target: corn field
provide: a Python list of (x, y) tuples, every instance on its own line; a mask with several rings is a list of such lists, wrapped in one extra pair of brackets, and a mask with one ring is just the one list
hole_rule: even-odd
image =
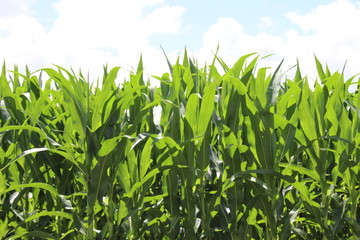
[(261, 57), (255, 54), (244, 55), (230, 68), (216, 53), (212, 63), (201, 68), (194, 59), (189, 58), (186, 51), (173, 65), (168, 59), (169, 73), (154, 77), (159, 83), (154, 87), (144, 77), (141, 57), (137, 67), (123, 83), (116, 83), (119, 66), (109, 70), (105, 66), (103, 77), (97, 82), (91, 82), (80, 73), (76, 74), (59, 66), (21, 74), (15, 66), (12, 71), (3, 66), (0, 79), (0, 236), (5, 239), (262, 239), (360, 239), (359, 173), (360, 149), (360, 93), (348, 91), (351, 85), (360, 86), (360, 82), (353, 77), (347, 80), (341, 72), (332, 73), (315, 58), (314, 64), (318, 73), (317, 81), (311, 84), (303, 77), (298, 62), (293, 80), (280, 73), (281, 64), (274, 70), (257, 67)]

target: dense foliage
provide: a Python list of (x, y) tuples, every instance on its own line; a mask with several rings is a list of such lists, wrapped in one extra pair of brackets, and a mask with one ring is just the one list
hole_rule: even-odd
[[(288, 80), (278, 68), (270, 74), (266, 68), (257, 69), (258, 56), (252, 54), (241, 57), (231, 69), (216, 55), (211, 65), (200, 68), (187, 55), (185, 50), (183, 63), (169, 64), (170, 72), (155, 78), (159, 81), (158, 88), (143, 80), (143, 68), (141, 59), (136, 71), (124, 83), (116, 84), (119, 67), (108, 71), (105, 66), (102, 82), (90, 84), (81, 73), (76, 74), (60, 67), (43, 69), (35, 73), (20, 74), (17, 68), (10, 72), (3, 67), (0, 79), (0, 235), (4, 239), (269, 239), (360, 239), (359, 171), (360, 149), (360, 93), (348, 91), (355, 79), (344, 80), (342, 73), (332, 73), (315, 59), (319, 77), (314, 86), (310, 85), (306, 77), (302, 77), (297, 64), (295, 78)], [(224, 75), (217, 70), (216, 64), (224, 70)]]

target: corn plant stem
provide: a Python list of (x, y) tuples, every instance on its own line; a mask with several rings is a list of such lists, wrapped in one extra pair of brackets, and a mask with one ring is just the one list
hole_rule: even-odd
[[(26, 157), (24, 166), (25, 176), (25, 183), (30, 183), (29, 178), (31, 177), (28, 175), (29, 171), (29, 161), (28, 163), (29, 158), (27, 158)], [(29, 201), (25, 201), (25, 206), (24, 219), (26, 219), (29, 215), (29, 211), (30, 205)], [(32, 223), (26, 223), (26, 230), (30, 231), (30, 224)], [(28, 198), (28, 194), (25, 193), (27, 196)], [(27, 189), (26, 192), (28, 192)]]
[[(239, 238), (238, 227), (237, 215), (239, 214), (238, 197), (238, 188), (239, 190), (238, 184), (239, 183), (235, 182), (235, 187), (234, 185), (233, 191), (235, 207), (234, 206), (235, 211), (233, 214), (233, 219), (232, 226), (233, 230), (231, 236), (232, 234), (232, 239), (234, 240)], [(236, 167), (234, 161), (231, 161), (233, 165), (232, 166), (233, 168), (231, 169), (236, 169)]]
[[(87, 169), (88, 191), (90, 190), (90, 184), (91, 173), (92, 169), (91, 168), (93, 155), (88, 152), (90, 143), (88, 142), (91, 136), (89, 136), (90, 132), (90, 130), (85, 128), (83, 129), (85, 133), (85, 140), (83, 140), (83, 148), (85, 151), (85, 161), (87, 168)], [(93, 240), (94, 238), (94, 213), (95, 207), (90, 201), (89, 197), (87, 197), (87, 203), (88, 223), (87, 236), (88, 240)], [(85, 118), (86, 124), (89, 124), (88, 117), (90, 113), (90, 86), (88, 82), (87, 81), (86, 88), (86, 92), (85, 107), (86, 111)]]
[[(88, 223), (87, 232), (87, 239), (92, 240), (94, 239), (94, 233), (93, 235), (94, 229), (94, 206), (90, 200), (89, 195), (87, 198), (87, 219)], [(90, 176), (91, 170), (89, 169), (91, 162), (90, 154), (89, 153), (85, 153), (86, 155), (86, 160), (89, 171), (88, 172), (88, 176)], [(90, 187), (90, 179), (88, 179), (88, 184), (87, 188), (89, 191)]]
[[(107, 212), (108, 210), (107, 216), (108, 214), (107, 220), (109, 231), (109, 239), (113, 239), (114, 235), (114, 210), (112, 206), (113, 202), (114, 189), (114, 185), (112, 185), (109, 192), (108, 201)], [(114, 182), (113, 180), (112, 182)]]

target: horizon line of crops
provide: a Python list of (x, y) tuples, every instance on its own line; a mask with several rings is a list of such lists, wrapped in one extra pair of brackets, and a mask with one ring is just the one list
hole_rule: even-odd
[[(159, 81), (159, 86), (152, 86), (144, 80), (141, 57), (137, 69), (122, 83), (116, 84), (119, 67), (109, 70), (105, 67), (101, 83), (91, 84), (81, 73), (76, 74), (59, 66), (42, 69), (40, 76), (27, 70), (25, 74), (19, 73), (16, 66), (12, 72), (3, 67), (0, 78), (0, 236), (4, 239), (34, 238), (53, 239), (345, 239), (356, 239), (360, 237), (359, 183), (360, 135), (359, 124), (360, 110), (359, 81), (353, 77), (345, 81), (342, 73), (332, 73), (314, 57), (319, 77), (312, 87), (306, 77), (302, 77), (298, 62), (295, 76), (290, 81), (280, 70), (282, 61), (275, 71), (256, 67), (261, 58), (255, 54), (244, 55), (230, 68), (216, 53), (211, 65), (200, 68), (195, 60), (189, 58), (185, 49), (182, 63), (179, 57), (174, 65), (167, 58), (169, 73), (153, 77)], [(357, 83), (357, 91), (349, 92), (349, 86)], [(221, 66), (224, 74), (219, 73), (216, 64)], [(154, 116), (160, 112), (159, 120)]]

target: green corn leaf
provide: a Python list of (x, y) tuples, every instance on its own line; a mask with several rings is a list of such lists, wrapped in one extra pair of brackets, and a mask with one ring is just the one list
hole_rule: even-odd
[(187, 106), (186, 108), (185, 117), (187, 120), (193, 132), (194, 137), (195, 136), (198, 136), (198, 131), (199, 105), (199, 98), (200, 98), (198, 94), (191, 94), (188, 100)]
[(302, 80), (303, 80), (300, 69), (300, 65), (298, 60), (297, 58), (296, 71), (294, 78), (294, 82), (297, 83), (300, 88), (302, 87)]
[(240, 80), (240, 79), (233, 77), (226, 77), (226, 79), (230, 81), (237, 91), (239, 95), (243, 95), (247, 93), (247, 91), (248, 91), (246, 87)]
[(56, 237), (51, 234), (41, 231), (30, 231), (32, 232), (27, 232), (17, 235), (13, 236), (12, 239), (23, 239), (23, 237), (33, 237), (43, 239), (56, 239)]
[(249, 57), (257, 53), (252, 53), (245, 55), (240, 58), (229, 71), (225, 74), (233, 77), (238, 78), (240, 77), (240, 73), (242, 70), (246, 61)]
[(294, 184), (293, 182), (293, 186), (299, 191), (301, 199), (304, 201), (305, 206), (312, 215), (313, 215), (319, 224), (321, 221), (321, 215), (320, 204), (312, 200), (311, 197), (309, 190), (303, 183), (299, 182), (295, 182)]
[(301, 174), (306, 175), (310, 177), (316, 181), (318, 182), (320, 181), (320, 177), (316, 171), (309, 169), (308, 169), (304, 167), (292, 164), (280, 163), (279, 165), (282, 167), (290, 169), (294, 171), (296, 171), (300, 173)]
[(277, 99), (277, 95), (278, 96), (281, 83), (282, 74), (281, 71), (281, 65), (283, 64), (284, 60), (283, 58), (282, 60), (276, 69), (271, 79), (266, 92), (266, 100), (267, 98), (266, 105), (266, 109), (270, 108), (269, 107), (274, 105)]
[(324, 72), (323, 68), (321, 64), (315, 55), (314, 55), (316, 66), (318, 74), (318, 77), (319, 75), (321, 81), (322, 81), (323, 84), (326, 77), (325, 73)]
[(92, 124), (91, 122), (92, 128), (91, 132), (95, 132), (98, 128), (102, 126), (103, 123), (101, 119), (106, 120), (104, 109), (104, 106), (107, 101), (112, 97), (115, 86), (115, 80), (117, 76), (118, 72), (120, 68), (118, 66), (117, 68), (113, 68), (104, 80), (103, 83), (102, 90), (96, 97), (94, 101), (95, 105), (95, 108), (93, 109)]
[(160, 46), (162, 50), (164, 55), (165, 55), (166, 60), (171, 74), (172, 74), (173, 69), (172, 65), (169, 60), (163, 48), (161, 47), (163, 46)]
[(123, 136), (118, 136), (120, 137), (117, 137), (105, 140), (102, 144), (102, 145), (98, 153), (99, 156), (102, 157), (103, 157), (109, 154), (115, 149), (119, 142), (119, 141), (122, 137)]
[(34, 183), (22, 184), (13, 185), (5, 190), (4, 189), (1, 193), (0, 191), (0, 195), (7, 194), (5, 193), (10, 192), (14, 190), (18, 190), (24, 188), (38, 188), (43, 189), (49, 191), (52, 195), (56, 196), (60, 196), (59, 195), (57, 191), (54, 187), (50, 185), (45, 183), (35, 182)]
[(203, 98), (201, 102), (201, 106), (199, 116), (198, 129), (198, 133), (200, 136), (204, 135), (210, 121), (214, 107), (214, 101), (215, 93), (216, 83), (212, 83), (205, 88), (205, 92)]
[(46, 151), (50, 150), (47, 148), (32, 148), (34, 149), (30, 149), (26, 150), (11, 160), (6, 164), (2, 167), (1, 167), (0, 171), (2, 171), (7, 168), (12, 164), (14, 163), (23, 157), (24, 157), (28, 155), (32, 155), (30, 154)]
[(70, 219), (68, 220), (72, 220), (72, 214), (64, 212), (54, 211), (42, 211), (42, 212), (34, 214), (29, 217), (25, 219), (25, 222), (29, 222), (44, 216), (55, 216)]

